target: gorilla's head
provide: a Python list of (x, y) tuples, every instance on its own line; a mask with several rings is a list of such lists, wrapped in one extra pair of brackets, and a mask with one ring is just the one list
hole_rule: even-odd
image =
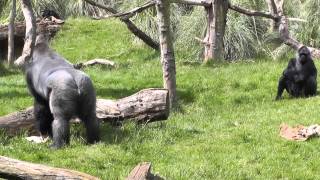
[(307, 48), (309, 47), (303, 46), (299, 48), (298, 53), (298, 57), (299, 61), (303, 64), (310, 60), (312, 60), (311, 55), (311, 53), (309, 49)]

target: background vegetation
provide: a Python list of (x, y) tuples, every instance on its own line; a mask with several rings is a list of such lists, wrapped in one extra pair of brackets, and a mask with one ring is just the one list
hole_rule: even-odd
[[(276, 59), (286, 57), (290, 48), (283, 45), (277, 40), (277, 35), (269, 29), (269, 20), (264, 18), (243, 16), (230, 10), (227, 19), (227, 25), (225, 39), (225, 45), (226, 59), (233, 60), (261, 57), (266, 57)], [(176, 50), (185, 52), (182, 61), (202, 61), (202, 56), (203, 46), (194, 37), (202, 38), (204, 35), (206, 21), (204, 11), (202, 7), (194, 7), (183, 5), (172, 4), (171, 12), (172, 24), (174, 32)], [(320, 23), (320, 0), (293, 0), (285, 2), (284, 8), (288, 17), (299, 19), (290, 21), (290, 28), (291, 34), (304, 44), (315, 47), (320, 47), (319, 37), (320, 31), (318, 24)], [(41, 14), (41, 10), (48, 8), (56, 11), (64, 18), (82, 16), (95, 16), (106, 15), (105, 11), (89, 5), (82, 0), (65, 1), (63, 0), (33, 0), (34, 9), (38, 16)], [(139, 27), (156, 40), (158, 40), (155, 9), (152, 8), (134, 17), (134, 21)], [(146, 2), (145, 0), (97, 0), (95, 1), (113, 7), (121, 12), (123, 12), (142, 4)], [(237, 4), (247, 8), (264, 11), (268, 11), (268, 8), (264, 0), (232, 0), (232, 4)], [(2, 0), (0, 4), (0, 21), (4, 22), (8, 20), (11, 0)], [(18, 19), (22, 19), (22, 13), (18, 10)], [(140, 43), (138, 39), (135, 43)]]
[[(103, 179), (123, 179), (137, 163), (150, 160), (153, 164), (153, 171), (168, 179), (319, 179), (320, 175), (318, 169), (320, 152), (317, 148), (320, 144), (319, 139), (312, 139), (307, 142), (290, 142), (279, 138), (279, 125), (284, 122), (291, 125), (302, 124), (307, 125), (317, 123), (320, 116), (318, 111), (319, 97), (303, 99), (291, 99), (285, 93), (284, 100), (274, 102), (278, 78), (287, 63), (287, 56), (293, 56), (286, 47), (278, 44), (274, 34), (268, 30), (269, 20), (241, 16), (231, 11), (228, 15), (228, 25), (225, 46), (229, 53), (228, 59), (233, 61), (213, 64), (209, 66), (203, 66), (200, 62), (201, 45), (193, 38), (203, 36), (205, 19), (202, 8), (192, 8), (184, 6), (174, 6), (172, 11), (177, 59), (177, 80), (179, 105), (167, 121), (138, 126), (128, 123), (119, 128), (114, 128), (105, 123), (102, 128), (103, 135), (101, 144), (90, 146), (84, 144), (82, 127), (73, 126), (71, 145), (61, 150), (53, 151), (47, 148), (48, 144), (33, 144), (25, 141), (25, 133), (15, 137), (9, 137), (0, 132), (0, 155), (52, 166), (77, 170), (97, 176)], [(118, 20), (111, 19), (100, 21), (93, 21), (82, 18), (71, 18), (81, 15), (94, 15), (102, 12), (91, 9), (80, 1), (72, 1), (34, 0), (36, 13), (45, 7), (53, 8), (68, 19), (62, 29), (52, 43), (53, 48), (73, 63), (101, 57), (113, 60), (119, 65), (114, 69), (107, 69), (100, 67), (93, 67), (85, 69), (94, 82), (98, 97), (116, 99), (130, 95), (144, 88), (153, 87), (162, 87), (162, 75), (159, 54), (150, 49), (134, 38)], [(32, 99), (27, 91), (23, 75), (18, 70), (10, 69), (0, 63), (0, 116), (19, 110), (32, 105)], [(307, 19), (308, 22), (294, 22), (290, 23), (291, 33), (306, 44), (319, 46), (319, 9), (317, 5), (320, 0), (286, 1), (286, 10), (290, 17)], [(134, 21), (156, 39), (155, 11), (152, 9), (136, 17)], [(143, 0), (105, 1), (99, 0), (121, 10), (126, 10), (144, 2)], [(238, 0), (233, 2), (252, 9), (267, 9), (263, 0)], [(0, 1), (1, 22), (7, 21), (9, 0)], [(317, 60), (315, 66), (320, 67)]]
[[(316, 179), (320, 177), (318, 156), (320, 152), (317, 148), (320, 144), (319, 139), (313, 139), (307, 142), (290, 142), (279, 138), (279, 125), (284, 122), (291, 124), (315, 124), (320, 117), (317, 106), (320, 102), (319, 97), (304, 99), (290, 99), (286, 94), (284, 100), (276, 102), (274, 100), (278, 78), (287, 61), (256, 60), (246, 61), (239, 61), (232, 63), (218, 63), (211, 66), (203, 66), (198, 63), (187, 63), (182, 59), (178, 59), (177, 68), (177, 79), (179, 100), (179, 108), (175, 110), (167, 121), (138, 126), (128, 123), (120, 128), (113, 128), (105, 123), (102, 129), (103, 135), (101, 144), (90, 146), (84, 144), (82, 127), (72, 126), (72, 136), (71, 145), (61, 150), (53, 151), (47, 148), (48, 144), (33, 144), (26, 141), (24, 134), (10, 138), (4, 134), (0, 135), (0, 154), (6, 156), (23, 160), (82, 171), (99, 177), (103, 179), (123, 179), (135, 165), (142, 161), (151, 161), (153, 165), (153, 171), (168, 179)], [(86, 19), (69, 19), (52, 43), (53, 47), (66, 58), (73, 62), (78, 62), (99, 57), (115, 60), (120, 65), (115, 69), (108, 69), (97, 67), (84, 69), (93, 79), (99, 97), (115, 99), (130, 95), (144, 88), (162, 86), (161, 67), (159, 60), (159, 54), (142, 46), (137, 46), (131, 35), (118, 20), (93, 21)], [(0, 69), (0, 105), (0, 115), (4, 115), (32, 105), (32, 98), (28, 94), (22, 74), (17, 71)], [(183, 57), (180, 51), (177, 57)], [(315, 62), (318, 67), (320, 62)]]

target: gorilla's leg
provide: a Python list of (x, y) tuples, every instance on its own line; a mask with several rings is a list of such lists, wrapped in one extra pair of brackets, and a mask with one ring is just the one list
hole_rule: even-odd
[(87, 80), (83, 80), (81, 84), (82, 90), (81, 96), (81, 100), (79, 106), (79, 117), (85, 125), (87, 138), (87, 142), (91, 144), (99, 141), (100, 139), (100, 135), (99, 122), (97, 118), (96, 117), (96, 96), (95, 91), (91, 82), (90, 79), (85, 79)]
[(316, 95), (317, 87), (317, 82), (315, 77), (312, 76), (308, 78), (305, 83), (304, 91), (304, 95), (308, 97), (308, 96), (312, 96)]
[(62, 117), (55, 117), (55, 118), (52, 124), (53, 136), (53, 144), (50, 146), (55, 149), (60, 148), (66, 144), (69, 144), (70, 138), (70, 127), (69, 122), (66, 118)]
[(49, 106), (49, 105), (43, 102), (39, 102), (35, 100), (34, 103), (34, 112), (36, 120), (36, 125), (42, 136), (43, 135), (49, 135), (51, 138), (52, 136), (52, 129), (51, 125), (53, 120), (53, 117), (50, 111)]
[(65, 145), (65, 144), (69, 144), (70, 138), (70, 127), (69, 122), (71, 118), (75, 115), (76, 109), (76, 99), (74, 95), (73, 94), (72, 89), (68, 91), (65, 91), (57, 89), (58, 90), (53, 90), (50, 95), (49, 101), (50, 109), (53, 115), (54, 119), (53, 124), (52, 122), (53, 144), (50, 146), (55, 149), (59, 148)]
[(90, 108), (87, 107), (85, 108), (87, 112), (81, 113), (80, 118), (83, 122), (85, 126), (86, 129), (87, 141), (90, 145), (91, 144), (98, 142), (100, 140), (99, 125), (98, 119), (96, 117), (95, 107), (93, 108), (90, 107)]

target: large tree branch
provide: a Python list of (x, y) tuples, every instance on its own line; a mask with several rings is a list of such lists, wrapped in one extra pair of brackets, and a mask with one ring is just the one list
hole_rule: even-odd
[(23, 65), (28, 62), (29, 62), (32, 57), (33, 49), (35, 44), (36, 34), (36, 21), (35, 17), (33, 13), (31, 1), (29, 0), (21, 0), (22, 9), (26, 22), (26, 27), (25, 42), (22, 54), (15, 62), (15, 65), (19, 66)]
[[(296, 50), (298, 50), (303, 44), (298, 41), (290, 36), (289, 27), (289, 23), (288, 19), (284, 14), (283, 5), (284, 1), (282, 0), (270, 0), (275, 4), (278, 16), (281, 17), (279, 21), (277, 22), (279, 25), (278, 29), (280, 37), (280, 38), (283, 42), (285, 44), (291, 47)], [(316, 58), (320, 58), (320, 50), (315, 48), (309, 47), (308, 48), (310, 49), (312, 56)]]
[(235, 5), (232, 5), (229, 1), (229, 9), (231, 9), (237, 12), (250, 16), (256, 16), (263, 17), (275, 20), (279, 19), (279, 17), (277, 16), (275, 16), (268, 12), (262, 12), (253, 10), (249, 10)]
[[(123, 22), (127, 25), (127, 27), (130, 31), (131, 32), (145, 43), (152, 48), (158, 51), (159, 51), (159, 44), (150, 37), (136, 26), (128, 17), (122, 17), (121, 15), (120, 20)], [(109, 12), (113, 14), (118, 14), (118, 11), (112, 8), (96, 2), (92, 0), (83, 0), (86, 2), (94, 6), (104, 9)]]

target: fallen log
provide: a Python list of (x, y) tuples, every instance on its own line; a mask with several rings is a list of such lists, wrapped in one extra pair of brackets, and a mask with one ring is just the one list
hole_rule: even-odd
[(139, 163), (130, 173), (126, 179), (127, 180), (162, 180), (165, 179), (157, 175), (152, 174), (151, 171), (151, 163), (149, 162), (141, 162), (143, 163)]
[(50, 167), (48, 166), (26, 162), (1, 156), (0, 157), (0, 179), (4, 178), (7, 179), (45, 179), (49, 180), (58, 179), (86, 179), (95, 180), (99, 178), (80, 172), (66, 169)]
[[(14, 31), (14, 38), (15, 44), (14, 55), (16, 59), (20, 56), (21, 56), (24, 43), (26, 28), (26, 23), (22, 21), (23, 22), (15, 22)], [(48, 33), (51, 38), (54, 37), (57, 32), (61, 29), (62, 25), (61, 23), (46, 20), (42, 19), (42, 20), (38, 19), (36, 23), (37, 25), (37, 33), (44, 32), (48, 32)], [(7, 55), (8, 41), (8, 25), (0, 25), (0, 59), (6, 59)]]
[[(59, 23), (55, 21), (51, 21), (42, 19), (43, 20), (37, 19), (36, 23), (37, 27), (37, 33), (44, 32), (44, 31), (49, 33), (50, 37), (53, 37), (60, 29), (63, 23)], [(27, 24), (23, 21), (19, 22), (15, 22), (15, 36), (23, 38), (25, 37), (26, 25)], [(0, 25), (0, 40), (6, 40), (8, 37), (8, 25)]]
[[(137, 123), (146, 123), (156, 121), (166, 120), (169, 115), (169, 97), (168, 90), (164, 89), (157, 89), (153, 88), (151, 89), (145, 89), (138, 92), (130, 96), (117, 100), (97, 99), (96, 115), (98, 119), (104, 122), (108, 122), (114, 124), (120, 123), (125, 120), (131, 120)], [(35, 125), (35, 120), (32, 106), (26, 109), (19, 112), (15, 112), (5, 116), (0, 117), (0, 128), (7, 132), (7, 134), (12, 135), (16, 134), (22, 130), (27, 130), (31, 134), (35, 134), (36, 130)]]

